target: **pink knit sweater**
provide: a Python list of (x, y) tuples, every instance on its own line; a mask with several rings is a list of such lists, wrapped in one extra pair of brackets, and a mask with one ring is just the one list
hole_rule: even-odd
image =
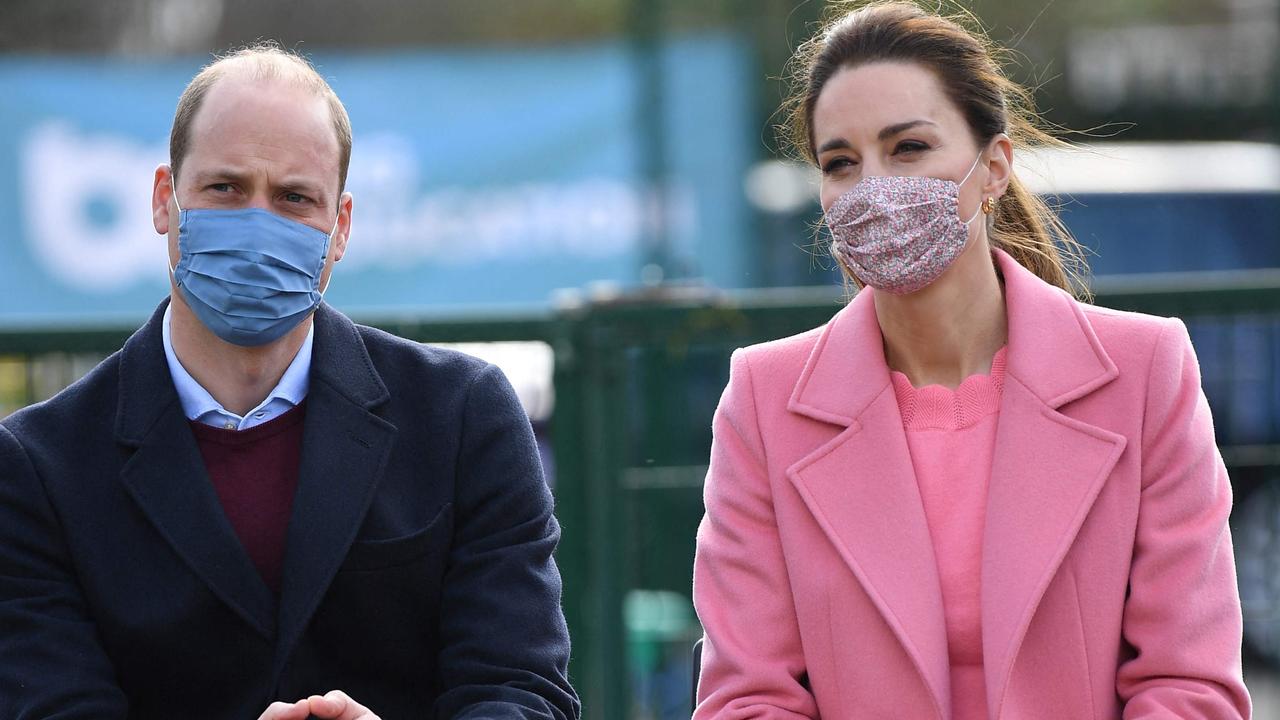
[(981, 553), (988, 482), (992, 463), (1005, 364), (1004, 347), (994, 356), (990, 375), (968, 376), (955, 391), (936, 384), (915, 389), (905, 375), (894, 371), (892, 377), (914, 469), (935, 552), (943, 597), (951, 673), (952, 715), (953, 720), (986, 720), (987, 710), (983, 666), (980, 594)]

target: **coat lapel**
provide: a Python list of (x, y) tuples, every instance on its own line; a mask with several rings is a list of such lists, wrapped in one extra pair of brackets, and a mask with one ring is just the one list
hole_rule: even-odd
[[(1078, 305), (1065, 293), (1042, 282), (1001, 250), (993, 253), (1005, 282), (1009, 332), (1006, 375), (989, 488), (983, 546), (982, 593), (983, 637), (989, 707), (997, 710), (1021, 643), (1041, 598), (1125, 446), (1125, 437), (1073, 418), (1059, 410), (1114, 380), (1118, 373)], [(924, 678), (943, 717), (949, 704), (949, 673), (945, 624), (935, 557), (887, 369), (874, 310), (874, 291), (864, 290), (828, 324), (812, 352), (789, 402), (789, 411), (846, 428), (788, 469), (788, 476), (812, 514), (875, 603)]]
[(285, 561), (278, 620), (279, 631), (274, 675), (281, 671), (349, 549), (363, 521), (391, 451), (397, 428), (369, 411), (390, 398), (353, 323), (324, 304), (315, 314), (315, 339), (303, 439), (303, 453), (298, 486), (287, 533)]
[(120, 398), (117, 411), (116, 434), (121, 443), (136, 449), (121, 470), (121, 481), (146, 517), (182, 559), (222, 602), (269, 640), (275, 636), (275, 600), (245, 552), (224, 513), (207, 474), (198, 447), (181, 408), (164, 355), (160, 325), (165, 307), (163, 303), (148, 323), (127, 341), (120, 360)]
[(809, 360), (789, 404), (790, 411), (847, 428), (788, 469), (786, 473), (817, 522), (861, 584), (917, 668), (934, 699), (940, 717), (946, 717), (950, 701), (949, 673), (945, 626), (936, 561), (896, 401), (883, 356), (882, 342), (871, 292), (863, 291), (827, 326)]
[(1125, 437), (1070, 417), (1059, 409), (1112, 381), (1118, 374), (1079, 307), (1065, 293), (1044, 284), (1002, 252), (996, 252), (997, 263), (1005, 279), (1009, 334), (1008, 362), (989, 488), (981, 577), (983, 640), (989, 707), (998, 712), (1017, 652), (1041, 599), (1124, 448)]

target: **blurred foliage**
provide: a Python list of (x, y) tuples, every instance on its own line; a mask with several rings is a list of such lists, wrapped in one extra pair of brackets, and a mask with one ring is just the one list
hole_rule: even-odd
[[(499, 44), (558, 41), (618, 34), (638, 13), (659, 12), (670, 29), (704, 28), (768, 20), (779, 39), (796, 24), (786, 18), (810, 22), (828, 5), (852, 4), (817, 0), (443, 0), (424, 2), (417, 0), (275, 0), (5, 0), (4, 49), (93, 52), (118, 50), (120, 37), (167, 14), (181, 15), (202, 6), (218, 8), (216, 40), (231, 44), (254, 34), (269, 34), (284, 40), (306, 40), (329, 46), (391, 46), (409, 44)], [(1218, 21), (1235, 7), (1266, 6), (1257, 0), (1040, 0), (1013, 3), (1006, 0), (925, 0), (941, 8), (958, 7), (971, 9), (998, 37), (1026, 35), (1034, 20), (1041, 35), (1074, 25), (1161, 21), (1187, 23)]]
[[(108, 0), (6, 0), (0, 35), (0, 52), (140, 55), (203, 54), (267, 37), (306, 51), (359, 48), (536, 46), (623, 37), (632, 39), (640, 49), (659, 34), (724, 29), (746, 37), (755, 51), (753, 74), (759, 78), (755, 126), (759, 128), (761, 155), (774, 147), (770, 121), (784, 90), (778, 79), (793, 48), (813, 32), (828, 3), (815, 0), (405, 0)], [(1081, 104), (1070, 83), (1072, 46), (1109, 31), (1140, 26), (1270, 25), (1272, 39), (1280, 36), (1280, 0), (923, 0), (946, 11), (971, 10), (996, 42), (1013, 50), (1012, 76), (1033, 88), (1049, 123), (1079, 129), (1134, 122), (1125, 139), (1206, 138), (1275, 139), (1280, 121), (1280, 71), (1269, 70), (1269, 103), (1206, 102), (1202, 108), (1193, 103), (1143, 99), (1139, 90), (1151, 63), (1167, 63), (1172, 69), (1156, 81), (1175, 84), (1184, 80), (1188, 66), (1179, 49), (1163, 48), (1166, 58), (1151, 48), (1133, 48), (1134, 57), (1121, 58), (1129, 78), (1111, 93), (1123, 95), (1110, 106)], [(1200, 47), (1191, 65), (1223, 62), (1225, 69), (1191, 68), (1210, 79), (1241, 64), (1226, 46), (1220, 61)], [(1275, 57), (1274, 43), (1261, 47)]]

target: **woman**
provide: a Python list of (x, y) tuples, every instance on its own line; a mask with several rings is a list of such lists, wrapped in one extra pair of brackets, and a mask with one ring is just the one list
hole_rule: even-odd
[(956, 718), (1246, 718), (1251, 711), (1240, 668), (1241, 620), (1227, 520), (1232, 500), (1189, 340), (1182, 322), (1096, 308), (1071, 297), (1079, 254), (1046, 207), (1020, 185), (1012, 170), (1013, 142), (1038, 138), (1022, 110), (1027, 95), (1004, 77), (983, 41), (950, 21), (900, 2), (849, 11), (803, 48), (789, 130), (801, 152), (821, 170), (821, 201), (837, 261), (861, 290), (824, 328), (735, 352), (728, 386), (718, 409), (695, 566), (694, 600), (706, 632), (696, 718)]

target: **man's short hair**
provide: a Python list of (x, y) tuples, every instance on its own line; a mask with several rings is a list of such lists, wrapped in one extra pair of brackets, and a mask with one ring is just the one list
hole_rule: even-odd
[(218, 58), (200, 71), (186, 87), (179, 99), (170, 136), (170, 161), (173, 172), (177, 174), (190, 146), (190, 127), (209, 89), (219, 80), (232, 73), (258, 80), (280, 80), (294, 84), (324, 98), (328, 104), (339, 148), (339, 194), (345, 189), (352, 144), (352, 132), (349, 118), (344, 106), (326, 81), (306, 58), (295, 52), (283, 49), (278, 43), (267, 41), (240, 48)]

